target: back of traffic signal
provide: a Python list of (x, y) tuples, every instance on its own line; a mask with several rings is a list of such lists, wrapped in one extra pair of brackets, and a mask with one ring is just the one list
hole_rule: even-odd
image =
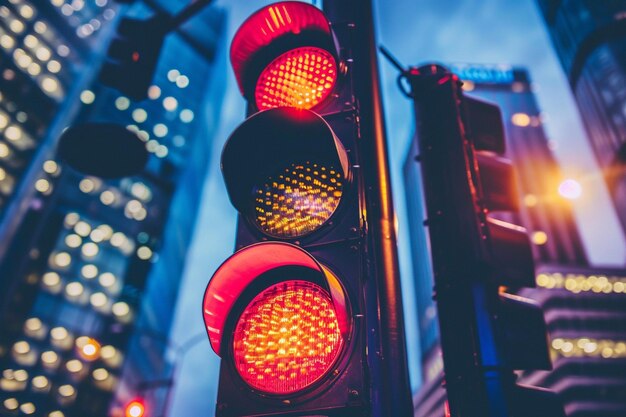
[(458, 77), (439, 65), (426, 65), (403, 72), (401, 82), (405, 77), (411, 90), (406, 92), (414, 101), (419, 154), (414, 157), (422, 172), (427, 215), (425, 223), (429, 232), (435, 280), (434, 297), (437, 303), (447, 397), (446, 414), (456, 417), (563, 417), (564, 413), (562, 405), (554, 393), (542, 389), (517, 385), (514, 371), (550, 369), (546, 327), (542, 312), (532, 301), (509, 293), (517, 288), (534, 286), (534, 264), (529, 240), (524, 228), (497, 219), (496, 213), (516, 211), (518, 206), (515, 176), (511, 163), (502, 157), (506, 146), (499, 107), (464, 95)]

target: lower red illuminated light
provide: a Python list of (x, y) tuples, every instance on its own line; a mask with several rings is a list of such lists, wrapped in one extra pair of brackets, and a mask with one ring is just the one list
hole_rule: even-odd
[(266, 289), (254, 298), (242, 313), (236, 325), (233, 340), (233, 349), (235, 366), (242, 379), (253, 388), (271, 394), (291, 394), (310, 386), (326, 374), (332, 367), (343, 346), (343, 339), (339, 328), (339, 324), (330, 295), (322, 287), (307, 281), (294, 280), (278, 283)]
[(255, 91), (255, 99), (257, 107), (261, 110), (279, 107), (293, 107), (303, 109), (310, 109), (320, 103), (331, 93), (337, 78), (337, 65), (333, 56), (326, 50), (314, 47), (301, 47), (289, 51), (281, 55), (269, 64), (263, 71), (258, 79)]
[(143, 417), (145, 412), (145, 408), (143, 404), (139, 401), (134, 401), (130, 402), (126, 407), (126, 417)]

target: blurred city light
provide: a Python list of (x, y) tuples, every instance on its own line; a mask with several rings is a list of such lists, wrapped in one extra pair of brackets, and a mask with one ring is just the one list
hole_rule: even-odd
[(578, 199), (582, 194), (582, 188), (579, 182), (575, 180), (571, 179), (566, 179), (559, 185), (558, 190), (559, 194), (563, 197), (571, 200)]

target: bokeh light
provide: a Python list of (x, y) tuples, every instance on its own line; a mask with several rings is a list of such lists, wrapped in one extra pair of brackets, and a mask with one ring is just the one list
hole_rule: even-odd
[(564, 198), (572, 200), (580, 198), (582, 194), (582, 188), (579, 182), (573, 179), (566, 179), (559, 185), (558, 190), (559, 194)]

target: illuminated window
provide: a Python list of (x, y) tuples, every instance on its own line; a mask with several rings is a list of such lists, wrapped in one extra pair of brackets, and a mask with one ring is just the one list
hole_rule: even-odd
[(80, 100), (85, 104), (91, 104), (94, 102), (95, 98), (95, 94), (90, 90), (85, 90), (81, 92), (80, 96)]
[(154, 85), (153, 85), (149, 87), (148, 92), (148, 97), (153, 100), (155, 100), (159, 98), (161, 94), (161, 90), (158, 86)]
[(140, 259), (145, 260), (149, 260), (152, 256), (152, 251), (149, 247), (145, 246), (142, 246), (137, 249), (137, 255)]
[(615, 293), (626, 293), (626, 277), (609, 277), (601, 275), (591, 275), (587, 276), (580, 274), (568, 274), (565, 276), (559, 273), (543, 273), (536, 276), (536, 282), (539, 287), (550, 289), (564, 289), (574, 293), (587, 292), (602, 293), (606, 294)]
[(186, 88), (189, 84), (189, 80), (187, 76), (181, 75), (182, 76), (178, 76), (175, 81), (176, 85), (180, 88)]
[(524, 204), (528, 207), (535, 207), (538, 203), (538, 199), (535, 195), (531, 194), (526, 194), (528, 195), (525, 195), (523, 200)]
[(546, 233), (542, 231), (534, 231), (531, 238), (533, 243), (537, 245), (543, 245), (547, 243), (548, 239), (548, 237)]
[(138, 123), (142, 123), (146, 121), (148, 116), (146, 111), (144, 109), (138, 108), (139, 109), (135, 109), (132, 113), (132, 117), (134, 121)]
[(35, 405), (31, 402), (27, 402), (20, 405), (20, 407), (19, 407), (21, 412), (27, 415), (31, 415), (31, 414), (35, 413), (36, 409)]
[(530, 125), (531, 120), (529, 116), (527, 114), (523, 113), (516, 113), (511, 116), (511, 121), (514, 125), (522, 127), (526, 127)]
[(96, 368), (92, 373), (94, 380), (98, 381), (102, 381), (106, 380), (109, 376), (109, 372), (106, 369), (102, 368)]
[(577, 339), (569, 338), (554, 338), (551, 342), (551, 346), (552, 352), (558, 356), (567, 357), (592, 357), (608, 359), (626, 358), (626, 342), (613, 340), (582, 337)]
[(166, 97), (163, 101), (163, 107), (168, 111), (173, 111), (177, 109), (178, 104), (177, 100), (173, 97)]
[(115, 105), (118, 110), (122, 111), (128, 109), (130, 105), (130, 101), (128, 98), (121, 96), (122, 97), (118, 97), (115, 101)]
[(71, 256), (66, 252), (59, 252), (53, 256), (52, 261), (53, 265), (58, 266), (56, 267), (64, 268), (69, 266), (71, 262)]
[(17, 409), (19, 406), (19, 402), (14, 398), (8, 398), (4, 400), (3, 404), (6, 409), (10, 411), (17, 410)]

